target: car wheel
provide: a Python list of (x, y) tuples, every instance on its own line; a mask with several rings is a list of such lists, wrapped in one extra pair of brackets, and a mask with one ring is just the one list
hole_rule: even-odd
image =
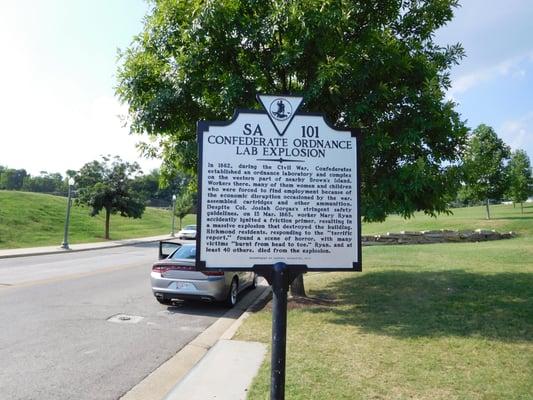
[(234, 278), (231, 283), (229, 291), (225, 302), (226, 306), (231, 307), (235, 306), (237, 302), (238, 294), (238, 282), (237, 278)]
[(172, 300), (168, 299), (156, 298), (156, 299), (160, 304), (167, 305), (171, 305), (173, 304)]

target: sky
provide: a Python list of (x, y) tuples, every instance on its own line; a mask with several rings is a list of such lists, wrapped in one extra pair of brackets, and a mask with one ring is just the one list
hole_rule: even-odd
[[(67, 169), (77, 170), (84, 164), (108, 154), (121, 156), (125, 161), (139, 161), (145, 173), (159, 166), (160, 161), (141, 158), (134, 144), (146, 138), (130, 134), (120, 117), (125, 115), (127, 110), (115, 96), (117, 61), (117, 50), (127, 48), (135, 34), (141, 31), (143, 18), (149, 6), (142, 0), (0, 0), (0, 165), (12, 168), (23, 168), (35, 176), (41, 171), (65, 173)], [(486, 1), (482, 0), (462, 0), (462, 6), (455, 10), (455, 19), (436, 33), (436, 41), (443, 45), (461, 42), (468, 56), (452, 70), (452, 87), (446, 95), (457, 103), (457, 109), (469, 127), (474, 128), (481, 123), (492, 126), (501, 138), (514, 149), (522, 148), (533, 158), (533, 2), (529, 0)]]
[(469, 127), (474, 128), (483, 123), (494, 128), (496, 132), (513, 150), (525, 149), (533, 162), (533, 0), (488, 1), (484, 0), (462, 0), (461, 8), (455, 10), (455, 18), (445, 27), (439, 30), (436, 37), (440, 44), (462, 43), (467, 56), (452, 71), (452, 89), (446, 94), (458, 104), (457, 109)]
[(118, 49), (125, 49), (142, 28), (142, 19), (149, 7), (141, 0), (0, 0), (0, 164), (12, 168), (23, 168), (33, 175), (38, 175), (41, 171), (65, 173), (67, 169), (78, 170), (84, 164), (107, 154), (118, 155), (125, 161), (139, 161), (145, 173), (159, 166), (159, 161), (142, 159), (134, 145), (143, 138), (130, 134), (120, 117), (126, 114), (127, 108), (120, 104), (115, 94)]

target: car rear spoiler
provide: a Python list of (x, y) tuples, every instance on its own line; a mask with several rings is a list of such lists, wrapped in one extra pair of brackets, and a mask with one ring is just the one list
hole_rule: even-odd
[(165, 259), (172, 254), (180, 247), (182, 246), (182, 244), (177, 242), (171, 241), (160, 241), (159, 244), (159, 260), (164, 259)]

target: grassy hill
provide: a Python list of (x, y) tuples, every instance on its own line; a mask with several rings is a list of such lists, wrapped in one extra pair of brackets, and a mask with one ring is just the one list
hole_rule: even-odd
[[(62, 242), (63, 238), (67, 198), (43, 194), (12, 191), (0, 191), (0, 248), (16, 248), (53, 245), (58, 245)], [(115, 215), (111, 216), (110, 231), (111, 239), (123, 239), (159, 235), (169, 233), (171, 229), (171, 213), (167, 210), (147, 208), (141, 219), (134, 219), (122, 217)], [(92, 218), (87, 207), (72, 206), (71, 213), (69, 235), (69, 244), (103, 241), (104, 233), (104, 213)], [(194, 223), (195, 217), (191, 215), (184, 219), (184, 223)], [(176, 218), (176, 226), (180, 222)]]
[[(63, 237), (67, 198), (43, 194), (12, 191), (0, 191), (0, 248), (17, 248), (61, 244)], [(522, 236), (533, 236), (533, 205), (527, 205), (522, 216), (519, 207), (499, 205), (491, 208), (493, 219), (489, 221), (485, 219), (484, 207), (477, 207), (453, 209), (453, 215), (442, 215), (435, 219), (418, 212), (413, 218), (406, 220), (396, 215), (390, 216), (384, 223), (364, 223), (363, 234), (375, 234), (405, 230), (454, 229), (494, 229), (500, 231), (516, 231)], [(112, 215), (110, 234), (112, 239), (122, 239), (156, 235), (169, 233), (171, 228), (171, 216), (168, 210), (147, 208), (142, 218), (138, 220)], [(69, 234), (69, 243), (84, 243), (104, 240), (104, 214), (94, 217), (89, 216), (89, 208), (73, 206), (71, 210), (71, 220)], [(189, 215), (184, 219), (183, 224), (195, 223), (195, 216)]]

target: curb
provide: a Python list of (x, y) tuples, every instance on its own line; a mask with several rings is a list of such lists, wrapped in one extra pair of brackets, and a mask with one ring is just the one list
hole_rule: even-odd
[[(4, 259), (21, 257), (46, 255), (51, 254), (58, 254), (79, 252), (127, 246), (146, 243), (157, 242), (160, 240), (176, 239), (169, 236), (169, 237), (162, 236), (158, 238), (136, 239), (127, 239), (120, 241), (116, 241), (108, 243), (104, 242), (97, 242), (75, 245), (78, 246), (89, 246), (87, 247), (64, 249), (60, 247), (54, 248), (55, 247), (43, 248), (37, 248), (33, 251), (26, 248), (4, 250), (0, 250), (0, 259)], [(21, 252), (9, 254), (8, 251), (19, 251)], [(6, 254), (2, 254), (2, 252), (6, 252)]]
[[(251, 299), (245, 304), (236, 306), (228, 311), (208, 328), (180, 350), (172, 357), (151, 373), (144, 379), (122, 396), (119, 400), (159, 400), (164, 399), (171, 393), (173, 389), (220, 339), (231, 339), (242, 323), (271, 295), (270, 286), (259, 286), (261, 291), (256, 297)], [(243, 311), (245, 311), (235, 320), (234, 318)]]
[(250, 315), (256, 312), (262, 308), (272, 297), (272, 293), (268, 285), (259, 295), (256, 299), (236, 321), (221, 335), (220, 340), (228, 340), (232, 339), (235, 334), (240, 327)]

